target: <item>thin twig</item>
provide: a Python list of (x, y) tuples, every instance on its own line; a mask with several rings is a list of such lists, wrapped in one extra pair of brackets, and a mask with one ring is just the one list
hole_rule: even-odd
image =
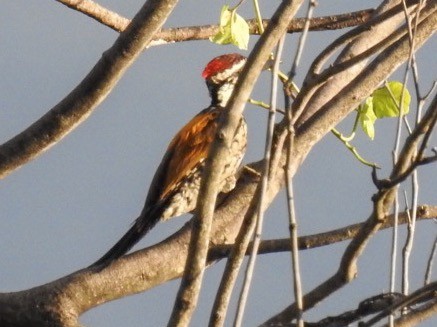
[(426, 271), (424, 281), (424, 285), (426, 285), (430, 283), (432, 274), (432, 268), (435, 255), (437, 251), (437, 235), (434, 240), (433, 246), (430, 254), (428, 259)]
[[(419, 86), (419, 74), (416, 59), (415, 53), (413, 53), (411, 65), (412, 65), (413, 76), (413, 80), (415, 88), (416, 99), (418, 108), (416, 114), (416, 124), (418, 124), (421, 118), (422, 112), (422, 108), (424, 104), (425, 100), (429, 94), (429, 93), (423, 97), (422, 98)], [(414, 25), (414, 33), (416, 32), (418, 27), (420, 15), (420, 9), (422, 8), (423, 2), (425, 0), (421, 0), (420, 2), (420, 6), (419, 6), (415, 16)], [(431, 90), (433, 89), (432, 87)]]
[(252, 2), (254, 6), (255, 13), (257, 24), (259, 30), (259, 34), (263, 34), (264, 33), (264, 29), (262, 17), (259, 5), (258, 0), (253, 0)]
[[(396, 269), (396, 265), (398, 236), (398, 220), (399, 208), (397, 187), (396, 186), (395, 196), (393, 204), (395, 221), (394, 226), (392, 232), (392, 237), (390, 259), (391, 257), (390, 264), (389, 290), (391, 293), (395, 292)], [(396, 140), (395, 147), (392, 153), (393, 157), (393, 165), (395, 165), (398, 159), (398, 151), (400, 139), (401, 129), (401, 116), (399, 116), (397, 131), (397, 135)], [(394, 319), (393, 315), (389, 315), (389, 321), (390, 327), (394, 327)]]
[[(407, 238), (404, 245), (403, 249), (402, 268), (402, 284), (401, 288), (402, 290), (402, 294), (407, 295), (409, 286), (409, 258), (411, 253), (412, 241), (411, 242), (412, 234), (412, 225), (413, 227), (412, 215), (408, 215), (407, 231)], [(404, 190), (404, 199), (407, 212), (410, 212), (408, 202), (408, 198), (406, 190)]]
[(365, 165), (376, 169), (380, 167), (375, 163), (370, 162), (365, 159), (359, 154), (357, 149), (355, 146), (351, 145), (347, 137), (345, 137), (335, 128), (334, 127), (331, 131), (334, 135), (336, 137), (343, 143), (346, 147), (356, 158), (360, 162)]
[[(409, 265), (410, 257), (413, 245), (415, 227), (417, 212), (413, 210), (410, 222), (409, 220), (407, 231), (407, 238), (403, 250), (403, 262), (402, 264), (403, 268), (402, 279), (402, 293), (406, 296), (409, 292)], [(402, 90), (400, 103), (399, 114), (402, 115), (403, 111), (403, 104), (406, 91), (406, 84), (408, 80), (408, 75), (412, 67), (415, 50), (415, 29), (413, 29), (406, 5), (405, 0), (402, 1), (404, 9), (406, 24), (408, 28), (410, 44), (410, 50), (409, 59), (405, 70), (404, 83)], [(412, 208), (415, 208), (418, 202), (419, 183), (418, 182), (418, 171), (415, 169), (412, 174), (411, 185), (412, 183)], [(419, 5), (416, 12), (416, 29), (420, 13), (421, 5)], [(416, 125), (419, 124), (420, 115), (418, 107), (416, 114)], [(415, 76), (413, 71), (413, 78)]]
[[(422, 165), (426, 165), (437, 161), (437, 154), (435, 151), (434, 155), (427, 157), (421, 157), (418, 155), (409, 167), (402, 173), (395, 177), (391, 179), (387, 179), (379, 180), (376, 174), (376, 166), (372, 172), (372, 178), (373, 182), (378, 189), (386, 188), (390, 188), (394, 186), (399, 184), (408, 178), (418, 167)], [(426, 142), (422, 142), (423, 145)]]
[[(286, 183), (287, 202), (291, 249), (292, 249), (291, 258), (293, 275), (294, 297), (296, 302), (297, 312), (297, 325), (300, 327), (304, 326), (303, 314), (304, 308), (302, 286), (302, 280), (300, 270), (298, 243), (298, 239), (297, 222), (294, 199), (293, 182), (293, 178), (291, 170), (292, 156), (294, 149), (294, 145), (295, 131), (293, 123), (293, 114), (291, 105), (287, 105), (287, 116), (289, 137), (289, 141), (287, 147), (287, 156), (285, 173)], [(289, 81), (293, 81), (297, 73), (297, 69), (299, 65), (308, 33), (309, 23), (316, 5), (316, 1), (309, 0), (306, 16), (306, 22), (302, 33), (299, 38), (299, 41), (295, 56), (288, 78)], [(289, 100), (285, 102), (289, 104)], [(285, 94), (287, 100), (288, 96)]]
[(257, 213), (256, 225), (251, 256), (250, 256), (246, 272), (242, 290), (240, 294), (236, 316), (234, 322), (234, 326), (238, 327), (241, 326), (252, 278), (262, 231), (262, 227), (265, 208), (265, 195), (267, 190), (269, 177), (271, 156), (275, 123), (277, 96), (278, 76), (279, 66), (284, 40), (282, 36), (277, 46), (272, 73), (272, 79), (271, 94), (270, 109), (267, 122), (266, 142), (264, 156), (264, 164), (261, 182), (261, 188)]
[(90, 0), (55, 0), (58, 2), (72, 9), (82, 13), (89, 17), (110, 28), (118, 32), (122, 32), (129, 25), (131, 21), (115, 12), (110, 10), (95, 2)]

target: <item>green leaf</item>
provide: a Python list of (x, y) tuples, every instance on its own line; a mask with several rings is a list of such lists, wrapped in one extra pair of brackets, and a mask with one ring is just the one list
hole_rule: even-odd
[(359, 118), (358, 118), (361, 126), (363, 130), (369, 137), (369, 138), (373, 140), (375, 135), (375, 131), (374, 124), (377, 119), (377, 117), (375, 114), (373, 106), (373, 97), (368, 97), (365, 102), (361, 104), (358, 108), (359, 114)]
[(248, 46), (249, 38), (249, 27), (246, 21), (239, 15), (234, 11), (233, 17), (231, 25), (231, 33), (233, 42), (232, 43), (236, 45), (238, 48), (242, 49), (247, 50)]
[(247, 49), (249, 38), (249, 27), (245, 20), (240, 16), (236, 13), (236, 9), (230, 10), (228, 5), (224, 5), (222, 9), (220, 17), (220, 22), (219, 31), (217, 34), (210, 38), (211, 41), (218, 44), (233, 44), (242, 49)]
[(224, 5), (221, 12), (220, 19), (219, 30), (217, 34), (210, 38), (211, 41), (218, 44), (229, 44), (231, 41), (231, 33), (230, 24), (232, 16), (232, 12), (229, 9), (229, 5)]
[[(375, 90), (372, 95), (373, 99), (373, 109), (375, 114), (377, 118), (390, 117), (399, 117), (399, 105), (401, 101), (403, 85), (402, 83), (395, 81), (392, 82), (388, 82), (385, 86)], [(408, 114), (409, 110), (409, 106), (411, 97), (407, 89), (405, 87), (402, 109), (402, 115)]]

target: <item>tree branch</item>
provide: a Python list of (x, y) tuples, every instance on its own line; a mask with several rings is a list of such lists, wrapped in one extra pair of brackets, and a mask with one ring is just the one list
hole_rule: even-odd
[(154, 35), (162, 26), (176, 4), (178, 0), (163, 0), (159, 1), (147, 1), (132, 21), (129, 27), (117, 39), (111, 48), (104, 52), (101, 58), (87, 75), (66, 97), (43, 116), (25, 130), (0, 146), (0, 178), (3, 178), (15, 170), (47, 150), (70, 132), (91, 114), (98, 105), (102, 102), (117, 83), (127, 69), (151, 41)]
[[(383, 310), (373, 318), (366, 322), (359, 325), (363, 327), (368, 327), (372, 326), (376, 323), (390, 315), (404, 308), (413, 307), (419, 305), (426, 306), (418, 309), (418, 311), (422, 311), (419, 309), (427, 309), (431, 308), (431, 310), (426, 317), (420, 317), (420, 321), (421, 320), (429, 316), (429, 313), (433, 314), (436, 310), (437, 300), (435, 295), (437, 291), (437, 282), (433, 282), (433, 283), (426, 285), (407, 296), (405, 296), (401, 301), (397, 301), (387, 308)], [(398, 319), (400, 323), (400, 321), (404, 320), (404, 324), (408, 320), (414, 319), (413, 317), (409, 317), (406, 319), (402, 317)], [(412, 311), (416, 311), (416, 307), (415, 309)], [(398, 326), (397, 322), (395, 326)]]
[(124, 31), (131, 22), (129, 19), (122, 16), (115, 12), (108, 9), (93, 1), (89, 0), (55, 0), (58, 2), (72, 9), (82, 13), (102, 24), (118, 32)]
[[(357, 223), (337, 229), (321, 233), (298, 237), (298, 250), (306, 250), (329, 245), (348, 240), (354, 238), (363, 227), (365, 223)], [(291, 247), (289, 238), (282, 239), (266, 240), (261, 242), (258, 254), (266, 254), (291, 251)], [(222, 245), (216, 245), (210, 249), (208, 259), (210, 261), (218, 260), (228, 256), (235, 244), (224, 244)], [(437, 219), (437, 206), (421, 205), (417, 209), (417, 220), (424, 220)], [(380, 230), (392, 228), (394, 224), (394, 215), (389, 215), (379, 228)], [(410, 213), (406, 212), (400, 213), (398, 224), (400, 225), (408, 223)], [(252, 244), (249, 244), (246, 253), (246, 255), (250, 254)]]
[[(55, 0), (61, 3), (72, 9), (82, 13), (92, 18), (98, 22), (118, 32), (122, 32), (129, 24), (130, 20), (90, 0)], [(165, 29), (156, 34), (151, 45), (198, 40), (205, 40), (217, 33), (219, 29), (219, 25), (205, 25), (199, 26), (182, 27)], [(375, 10), (370, 8), (354, 12), (321, 17), (316, 17), (311, 19), (309, 29), (312, 31), (335, 30), (359, 25), (367, 21)], [(305, 22), (305, 18), (295, 18), (290, 23), (287, 30), (288, 33), (302, 32)], [(256, 19), (250, 19), (246, 21), (249, 25), (250, 34), (260, 34)], [(263, 19), (263, 27), (266, 28), (271, 21), (267, 19)]]
[[(357, 309), (348, 311), (336, 316), (330, 316), (317, 322), (305, 322), (305, 326), (310, 327), (344, 327), (349, 326), (358, 320), (363, 320), (364, 317), (374, 314), (381, 313), (376, 316), (386, 317), (392, 311), (407, 306), (416, 305), (414, 309), (403, 315), (396, 320), (396, 326), (413, 326), (434, 315), (437, 311), (437, 301), (431, 293), (436, 291), (436, 282), (430, 287), (424, 287), (415, 291), (413, 296), (405, 296), (399, 293), (390, 293), (380, 294), (364, 300), (359, 303)], [(357, 326), (368, 327), (373, 326), (378, 320), (372, 318), (367, 322), (359, 322)], [(297, 327), (297, 324), (290, 322), (279, 325), (285, 327)], [(267, 325), (273, 327), (278, 325)], [(417, 304), (420, 304), (419, 308)]]
[[(311, 107), (313, 115), (307, 120), (297, 129), (296, 145), (299, 149), (303, 140), (311, 143), (318, 140), (320, 136), (316, 131), (331, 129), (334, 125), (335, 115), (341, 114), (342, 106), (348, 112), (357, 106), (359, 102), (370, 94), (384, 78), (377, 77), (377, 75), (388, 75), (402, 62), (408, 58), (409, 52), (409, 43), (408, 36), (405, 36), (386, 49), (369, 65), (360, 71), (355, 68), (348, 69), (354, 71), (358, 75), (349, 75), (349, 81), (341, 81), (347, 87), (327, 102), (320, 102), (321, 108)], [(342, 258), (338, 272), (305, 295), (304, 300), (306, 310), (310, 309), (319, 302), (327, 297), (350, 281), (355, 278), (357, 271), (357, 260), (367, 244), (370, 238), (380, 227), (386, 218), (393, 200), (395, 188), (380, 190), (374, 197), (374, 209), (369, 218), (349, 245)], [(437, 26), (436, 4), (432, 4), (425, 7), (423, 12), (428, 12), (427, 16), (418, 26), (416, 42), (418, 46), (434, 32)], [(297, 313), (296, 304), (292, 304), (281, 312), (262, 324), (267, 326), (273, 323), (284, 323), (296, 318)], [(411, 162), (413, 154), (404, 156), (404, 165), (397, 165), (393, 170), (392, 176), (402, 173), (407, 167), (407, 163)], [(386, 29), (381, 35), (374, 34), (372, 41), (378, 42), (377, 37), (385, 37)], [(394, 30), (395, 26), (387, 22), (387, 28)], [(362, 44), (365, 39), (358, 38), (355, 42)], [(337, 76), (345, 76), (347, 72), (342, 72)], [(342, 101), (349, 102), (347, 105), (343, 106)], [(319, 104), (320, 99), (311, 105)], [(356, 104), (351, 104), (354, 100), (358, 100)], [(328, 89), (336, 86), (328, 85)], [(350, 82), (352, 76), (356, 77)], [(305, 128), (310, 128), (306, 133)], [(355, 46), (351, 43), (350, 48)], [(405, 149), (404, 153), (409, 153)], [(333, 78), (330, 82), (337, 79)], [(315, 128), (316, 124), (320, 127)]]
[[(6, 325), (12, 313), (18, 326), (38, 326), (37, 322), (54, 321), (53, 326), (77, 326), (78, 315), (100, 304), (131, 294), (141, 292), (169, 280), (181, 276), (184, 268), (191, 231), (188, 225), (166, 240), (147, 249), (130, 254), (115, 261), (104, 271), (82, 270), (45, 285), (21, 292), (5, 293), (0, 296), (0, 325)], [(347, 87), (332, 88), (327, 103), (308, 102), (316, 113), (303, 123), (298, 122), (291, 174), (295, 172), (315, 144), (339, 122), (401, 63), (408, 57), (408, 48), (403, 38), (394, 43), (361, 72), (349, 69), (342, 76)], [(75, 93), (70, 106), (62, 102), (53, 113), (56, 121), (66, 119), (67, 130), (61, 132), (36, 134), (36, 145), (46, 149), (87, 117), (95, 107), (107, 94), (130, 63), (124, 62), (126, 55), (130, 61), (141, 51), (143, 43), (149, 43), (154, 34), (143, 35), (146, 31), (141, 24), (135, 25), (136, 17), (127, 31), (117, 40), (118, 48), (106, 53), (98, 64), (100, 69), (110, 69), (93, 78), (87, 76), (88, 91), (78, 87), (81, 92), (85, 92), (85, 98), (78, 97), (81, 93)], [(211, 244), (233, 243), (258, 183), (258, 179), (251, 173), (243, 171), (235, 189), (225, 197), (216, 210), (211, 235)], [(376, 197), (372, 218), (361, 227), (356, 237), (350, 244), (338, 273), (326, 282), (326, 288), (315, 290), (314, 296), (305, 298), (303, 302), (310, 306), (352, 278), (357, 258), (369, 237), (378, 230), (385, 221), (392, 194), (388, 190)], [(254, 64), (247, 67), (247, 80), (238, 80), (242, 91), (231, 100), (240, 114), (253, 84), (268, 56), (269, 46), (273, 47), (281, 33), (280, 29), (271, 32), (273, 36), (261, 36), (267, 38), (265, 48), (256, 47), (248, 60)], [(419, 24), (417, 36), (418, 48), (436, 29), (435, 3), (430, 3), (427, 10), (435, 10)], [(272, 182), (268, 191), (268, 204), (276, 196), (283, 184), (283, 170), (279, 168), (277, 173), (272, 174)], [(32, 141), (33, 133), (17, 138), (15, 153), (24, 149), (24, 155), (33, 149), (26, 144)], [(276, 140), (273, 157), (279, 158), (276, 166), (283, 167), (285, 155), (282, 144)], [(9, 156), (3, 145), (0, 150), (3, 177), (18, 166), (7, 169), (4, 163)], [(277, 128), (277, 134), (282, 135), (286, 127), (281, 123)], [(157, 26), (166, 18), (162, 10), (153, 18), (162, 17)], [(139, 35), (135, 41), (123, 39), (128, 36)], [(285, 313), (284, 318), (292, 317), (292, 308)], [(335, 84), (337, 79), (333, 78), (323, 85)], [(278, 20), (286, 28), (287, 21)], [(382, 37), (377, 34), (373, 34), (374, 40)], [(146, 22), (147, 15), (138, 21)], [(251, 166), (257, 170), (260, 163)], [(100, 86), (105, 86), (104, 91), (99, 91)], [(159, 4), (176, 2), (160, 1)], [(98, 84), (90, 84), (94, 79)], [(86, 97), (89, 92), (93, 97)]]
[[(412, 133), (406, 138), (404, 150), (400, 157), (412, 157), (412, 152), (415, 152), (420, 141), (422, 141), (418, 154), (414, 155), (412, 163), (402, 160), (396, 164), (401, 167), (394, 169), (396, 176), (392, 176), (388, 179), (378, 180), (376, 176), (376, 171), (374, 168), (371, 176), (376, 187), (380, 189), (383, 188), (390, 188), (404, 181), (418, 166), (428, 164), (437, 161), (437, 155), (429, 157), (424, 157), (424, 153), (428, 143), (429, 138), (435, 127), (437, 122), (437, 96), (435, 96), (427, 111)], [(402, 166), (408, 165), (406, 169), (402, 168)], [(400, 174), (399, 170), (404, 170)]]
[(395, 320), (395, 327), (408, 327), (417, 325), (427, 319), (431, 318), (437, 314), (437, 301), (435, 300), (427, 304), (415, 309), (404, 315)]
[[(351, 81), (351, 77), (358, 77), (360, 73), (365, 78), (359, 78), (354, 80), (364, 84), (362, 90), (366, 90), (365, 83), (372, 83), (372, 79), (366, 79), (364, 74), (369, 72), (370, 69), (378, 69), (379, 65), (379, 60), (372, 60), (371, 64), (367, 67), (368, 55), (366, 60), (360, 60), (349, 67), (343, 67), (344, 63), (357, 57), (361, 57), (368, 50), (384, 40), (391, 39), (390, 34), (395, 41), (388, 47), (384, 49), (383, 53), (392, 48), (398, 48), (400, 41), (394, 37), (402, 30), (404, 36), (408, 34), (405, 26), (398, 26), (403, 22), (404, 16), (401, 4), (394, 5), (389, 1), (393, 6), (386, 11), (384, 7), (377, 10), (369, 21), (347, 33), (353, 37), (343, 43), (343, 49), (339, 56), (335, 59), (334, 64), (326, 69), (332, 71), (333, 75), (330, 79), (331, 83), (323, 83), (323, 81), (317, 85), (308, 82), (315, 78), (311, 73), (305, 79), (303, 91), (307, 83), (312, 92), (303, 92), (302, 96), (297, 98), (293, 105), (293, 109), (299, 125), (306, 121), (310, 118), (315, 119), (317, 115), (316, 112), (322, 109), (322, 107), (334, 105), (336, 95), (339, 96), (351, 89), (356, 89), (356, 86)], [(382, 75), (390, 75), (400, 64), (395, 60), (396, 56), (392, 55), (391, 62), (384, 66), (385, 71), (377, 72)], [(364, 99), (371, 93), (365, 94), (355, 93), (343, 99), (360, 99), (357, 104)], [(409, 52), (409, 42), (402, 42), (405, 51)], [(410, 10), (413, 10), (418, 1), (410, 1)], [(432, 13), (435, 9), (431, 4), (427, 8)], [(385, 19), (380, 19), (380, 16), (385, 17)], [(404, 58), (404, 53), (400, 56)], [(372, 87), (372, 92), (373, 90), (377, 87)], [(376, 76), (372, 76), (377, 80)]]
[[(180, 277), (183, 273), (191, 230), (191, 224), (187, 223), (182, 229), (160, 243), (125, 256), (114, 262), (111, 266), (104, 270), (96, 273), (89, 269), (81, 270), (47, 284), (26, 291), (7, 293), (0, 293), (0, 325), (7, 326), (8, 318), (15, 321), (20, 326), (30, 326), (39, 313), (42, 319), (52, 312), (54, 308), (67, 311), (71, 319), (96, 306), (132, 294), (142, 292), (176, 278)], [(222, 258), (226, 257), (231, 249), (232, 245), (224, 245), (230, 237), (238, 232), (238, 228), (231, 225), (234, 215), (238, 215), (238, 207), (242, 201), (233, 199), (225, 206), (219, 206), (212, 228), (211, 244), (216, 244), (210, 251), (208, 262), (211, 264)], [(299, 237), (299, 248), (303, 250), (331, 244), (352, 238), (363, 227), (363, 223), (324, 233)], [(263, 241), (260, 248), (260, 253), (269, 253), (290, 250), (289, 239), (275, 241)], [(432, 219), (437, 217), (437, 207), (423, 205), (418, 208), (418, 219)], [(248, 193), (256, 184), (244, 183), (240, 181), (238, 186), (240, 195), (247, 199)], [(392, 226), (393, 218), (389, 219), (383, 225), (385, 229)], [(402, 223), (407, 222), (407, 214), (403, 213), (399, 218)], [(16, 320), (19, 315), (20, 321)]]

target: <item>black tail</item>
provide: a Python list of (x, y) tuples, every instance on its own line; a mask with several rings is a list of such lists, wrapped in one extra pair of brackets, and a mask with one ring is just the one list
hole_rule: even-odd
[(124, 255), (152, 229), (156, 224), (159, 220), (161, 215), (161, 210), (155, 207), (155, 210), (144, 210), (138, 218), (137, 218), (132, 226), (112, 248), (98, 260), (89, 267), (98, 267), (103, 270), (107, 266), (114, 260)]

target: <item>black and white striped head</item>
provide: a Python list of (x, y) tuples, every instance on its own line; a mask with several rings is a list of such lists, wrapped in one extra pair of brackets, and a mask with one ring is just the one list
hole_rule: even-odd
[(238, 76), (247, 60), (247, 58), (237, 53), (232, 53), (219, 56), (213, 59), (208, 63), (203, 71), (202, 76), (205, 80), (212, 100), (211, 105), (220, 106), (225, 107), (234, 89)]

